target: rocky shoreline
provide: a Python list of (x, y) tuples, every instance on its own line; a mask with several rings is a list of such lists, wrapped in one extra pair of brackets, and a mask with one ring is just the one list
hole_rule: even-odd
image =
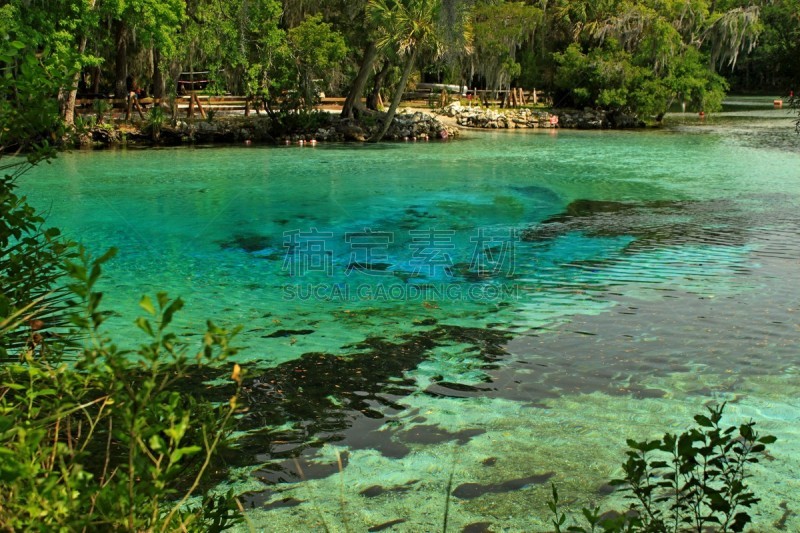
[[(94, 125), (79, 132), (77, 144), (82, 146), (173, 145), (219, 143), (257, 143), (290, 144), (310, 142), (366, 142), (380, 125), (381, 113), (364, 111), (355, 119), (343, 119), (335, 114), (320, 112), (282, 116), (279, 123), (266, 116), (229, 116), (190, 120), (180, 119), (170, 123), (156, 124), (145, 119), (135, 123), (107, 124)], [(455, 101), (435, 115), (421, 111), (407, 111), (396, 115), (384, 139), (392, 141), (413, 140), (444, 140), (458, 137), (462, 128), (475, 129), (534, 129), (538, 128), (603, 129), (643, 128), (647, 125), (635, 116), (617, 112), (588, 109), (576, 110), (491, 109), (478, 106), (464, 106)]]
[[(281, 117), (287, 123), (278, 123), (267, 116), (245, 117), (241, 116), (191, 120), (177, 120), (171, 123), (157, 124), (144, 120), (136, 123), (110, 124), (95, 125), (82, 131), (78, 137), (78, 145), (86, 146), (168, 145), (219, 143), (262, 143), (283, 144), (325, 142), (366, 142), (379, 126), (379, 114), (370, 112), (361, 114), (358, 120), (341, 118), (337, 115), (325, 113), (314, 113), (303, 115), (290, 115)], [(418, 112), (397, 114), (384, 140), (446, 140), (459, 136), (459, 128), (427, 113)]]
[(528, 108), (494, 110), (476, 105), (472, 106), (463, 106), (458, 102), (454, 102), (442, 110), (445, 116), (453, 118), (459, 126), (468, 128), (487, 129), (522, 129), (545, 128), (594, 129), (614, 129), (643, 128), (647, 125), (635, 116), (625, 114), (620, 112), (589, 109), (579, 110), (561, 109), (548, 111), (527, 109)]

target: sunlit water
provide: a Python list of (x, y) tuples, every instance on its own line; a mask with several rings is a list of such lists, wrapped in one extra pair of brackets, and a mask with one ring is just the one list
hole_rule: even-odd
[(20, 184), (33, 204), (49, 212), (49, 221), (98, 253), (113, 245), (121, 252), (104, 270), (105, 304), (121, 313), (111, 325), (138, 341), (133, 324), (140, 293), (164, 290), (187, 301), (177, 328), (184, 333), (201, 331), (206, 317), (225, 325), (242, 324), (240, 360), (250, 369), (241, 447), (227, 481), (243, 494), (250, 522), (263, 531), (441, 531), (449, 486), (449, 531), (547, 531), (547, 503), (553, 481), (571, 509), (593, 502), (621, 506), (604, 482), (619, 475), (625, 439), (683, 430), (706, 403), (728, 401), (728, 423), (754, 418), (763, 432), (778, 435), (769, 460), (753, 469), (756, 492), (764, 498), (756, 517), (758, 531), (800, 529), (800, 384), (798, 377), (800, 322), (800, 143), (786, 110), (762, 110), (743, 105), (701, 121), (691, 114), (672, 116), (670, 128), (644, 132), (581, 132), (471, 133), (460, 142), (300, 147), (241, 147), (73, 152), (28, 174)]

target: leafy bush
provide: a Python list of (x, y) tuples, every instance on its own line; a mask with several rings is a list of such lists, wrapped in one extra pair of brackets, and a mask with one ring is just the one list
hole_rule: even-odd
[(301, 108), (294, 112), (283, 112), (275, 115), (273, 124), (271, 129), (274, 135), (279, 135), (287, 133), (313, 133), (322, 128), (328, 127), (332, 121), (329, 113), (318, 110), (306, 110)]
[(0, 522), (12, 530), (26, 530), (32, 527), (78, 531), (86, 528), (137, 531), (160, 529), (206, 531), (210, 527), (205, 518), (216, 514), (215, 522), (223, 529), (236, 520), (233, 495), (198, 506), (186, 505), (196, 493), (216, 451), (231, 429), (230, 423), (238, 405), (238, 386), (242, 377), (237, 365), (229, 403), (214, 406), (187, 393), (186, 380), (202, 366), (218, 363), (237, 351), (229, 344), (234, 333), (223, 330), (210, 323), (196, 354), (167, 327), (184, 303), (161, 292), (155, 302), (145, 295), (140, 304), (147, 314), (136, 322), (149, 339), (135, 351), (119, 349), (100, 329), (108, 313), (100, 311), (101, 293), (93, 291), (103, 263), (113, 256), (113, 250), (93, 262), (82, 250), (78, 261), (68, 262), (71, 321), (77, 333), (83, 336), (85, 345), (75, 355), (74, 365), (62, 360), (67, 351), (50, 351), (47, 358), (39, 357), (36, 351), (26, 346), (19, 351), (19, 362), (0, 367)]
[(48, 73), (48, 54), (18, 41), (0, 41), (0, 62), (10, 66), (0, 80), (0, 175), (0, 270), (0, 526), (3, 530), (118, 531), (185, 530), (220, 531), (238, 520), (238, 507), (232, 495), (209, 498), (199, 506), (197, 500), (215, 453), (228, 435), (238, 402), (242, 371), (235, 365), (231, 383), (222, 389), (228, 401), (213, 404), (189, 393), (190, 381), (236, 352), (230, 341), (235, 333), (209, 323), (196, 353), (168, 327), (183, 303), (164, 294), (142, 298), (141, 306), (148, 316), (136, 320), (147, 340), (135, 350), (120, 349), (102, 328), (108, 313), (100, 308), (102, 294), (94, 289), (104, 263), (114, 255), (113, 249), (95, 261), (56, 230), (44, 228), (44, 218), (17, 193), (15, 180), (33, 165), (55, 155), (50, 141), (63, 130), (53, 96), (70, 71), (61, 80)]
[[(635, 531), (650, 532), (706, 531), (716, 529), (722, 531), (742, 531), (753, 519), (747, 511), (760, 501), (747, 485), (747, 466), (759, 462), (759, 456), (766, 451), (766, 445), (775, 442), (775, 436), (761, 436), (755, 431), (753, 421), (725, 428), (720, 425), (725, 404), (717, 407), (709, 407), (709, 414), (693, 417), (698, 426), (679, 435), (667, 433), (661, 440), (628, 441), (627, 459), (623, 466), (625, 477), (610, 483), (622, 488), (632, 502), (626, 513), (603, 519), (598, 508), (581, 510), (590, 527), (568, 526), (565, 531), (585, 532), (601, 530), (607, 532)], [(556, 532), (560, 533), (567, 520), (567, 515), (559, 510), (557, 488), (553, 486), (552, 499), (549, 506), (554, 515), (552, 522)]]
[(103, 124), (105, 119), (105, 115), (112, 110), (112, 105), (105, 99), (100, 98), (94, 100), (92, 105), (97, 117), (97, 124)]
[[(0, 362), (14, 358), (16, 352), (25, 349), (37, 352), (39, 357), (48, 357), (51, 349), (59, 351), (68, 340), (67, 336), (69, 307), (66, 301), (68, 291), (56, 283), (64, 276), (62, 263), (74, 256), (74, 244), (61, 238), (60, 233), (56, 228), (44, 228), (44, 218), (26, 203), (26, 198), (16, 195), (15, 180), (28, 168), (27, 160), (15, 157), (10, 164), (0, 165), (0, 173), (4, 170), (13, 172), (0, 178)], [(45, 146), (38, 152), (28, 153), (28, 160), (37, 160), (50, 146)]]
[[(167, 118), (163, 108), (159, 105), (153, 105), (147, 114), (145, 122), (142, 128), (143, 132), (151, 136), (152, 140), (155, 142), (159, 141), (164, 124), (166, 122)], [(210, 123), (213, 117), (210, 116), (208, 120)]]

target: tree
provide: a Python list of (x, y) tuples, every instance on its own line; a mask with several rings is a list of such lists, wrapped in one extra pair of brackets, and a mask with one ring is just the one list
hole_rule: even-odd
[(192, 0), (187, 9), (187, 19), (184, 26), (180, 45), (182, 49), (181, 62), (190, 69), (201, 68), (209, 71), (209, 77), (229, 90), (254, 98), (269, 99), (277, 87), (282, 87), (286, 84), (280, 79), (285, 73), (276, 70), (276, 65), (288, 63), (289, 50), (286, 41), (286, 31), (280, 27), (282, 8), (279, 0), (254, 0), (246, 2), (237, 2), (210, 0)]
[(343, 106), (341, 114), (342, 118), (353, 118), (354, 114), (354, 110), (360, 102), (375, 61), (378, 56), (378, 46), (374, 40), (369, 40), (366, 44), (364, 50), (363, 55), (359, 64), (359, 69), (357, 74), (353, 81)]
[(800, 55), (800, 3), (795, 0), (776, 0), (762, 3), (760, 7), (760, 17), (763, 29), (758, 39), (758, 44), (752, 52), (739, 60), (740, 68), (728, 76), (737, 90), (763, 90), (767, 89), (778, 90), (780, 94), (786, 95), (791, 90), (797, 91), (800, 87), (800, 64), (797, 60)]
[(627, 3), (601, 2), (588, 9), (576, 9), (576, 5), (562, 9), (562, 20), (569, 20), (573, 27), (574, 42), (565, 51), (554, 54), (559, 67), (554, 82), (562, 91), (560, 100), (575, 105), (592, 105), (661, 117), (675, 99), (687, 101), (698, 110), (713, 111), (720, 105), (728, 85), (714, 70), (725, 67), (734, 68), (739, 52), (753, 45), (760, 29), (757, 7), (736, 7), (717, 14), (705, 0), (693, 0), (689, 2), (649, 2)]
[(344, 58), (347, 52), (345, 41), (340, 33), (332, 29), (332, 25), (322, 21), (322, 15), (307, 16), (302, 23), (288, 31), (288, 42), (297, 71), (297, 81), (304, 98), (304, 104), (307, 109), (312, 108), (317, 99), (316, 79), (328, 76)]
[(511, 80), (521, 75), (521, 65), (516, 61), (517, 52), (524, 43), (532, 41), (542, 21), (542, 11), (536, 7), (517, 2), (507, 2), (497, 5), (485, 3), (477, 7), (474, 12), (474, 51), (470, 56), (473, 71), (485, 78), (488, 88), (494, 90), (510, 86)]
[(381, 128), (373, 136), (369, 141), (374, 142), (380, 141), (385, 135), (392, 123), (420, 49), (428, 47), (434, 50), (437, 56), (441, 51), (441, 43), (438, 39), (438, 31), (436, 25), (438, 19), (440, 4), (439, 0), (370, 0), (367, 9), (368, 16), (380, 32), (377, 42), (378, 47), (396, 46), (400, 56), (405, 58), (404, 64), (400, 80), (395, 88), (391, 103)]
[(14, 14), (15, 21), (9, 30), (24, 40), (29, 45), (55, 54), (61, 72), (70, 71), (70, 76), (62, 78), (62, 84), (57, 90), (60, 113), (66, 124), (72, 125), (74, 118), (74, 109), (80, 70), (85, 65), (98, 63), (101, 59), (84, 54), (90, 29), (97, 26), (97, 13), (94, 0), (58, 0), (45, 4), (24, 2), (20, 0), (13, 0), (3, 7)]

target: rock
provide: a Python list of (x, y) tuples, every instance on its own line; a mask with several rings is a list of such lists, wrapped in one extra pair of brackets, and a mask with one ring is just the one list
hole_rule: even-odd
[(338, 133), (342, 134), (345, 140), (361, 142), (365, 142), (366, 138), (364, 130), (360, 127), (355, 125), (349, 124), (340, 124), (338, 130), (337, 128)]

